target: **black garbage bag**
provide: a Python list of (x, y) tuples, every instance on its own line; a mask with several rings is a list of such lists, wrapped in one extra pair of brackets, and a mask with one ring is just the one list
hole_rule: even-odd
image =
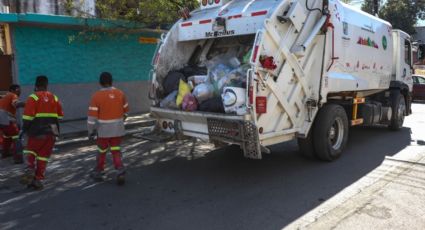
[(222, 99), (221, 97), (215, 97), (202, 102), (199, 106), (199, 111), (210, 112), (221, 113), (225, 113), (223, 104)]
[(207, 68), (205, 67), (191, 66), (187, 66), (178, 71), (182, 73), (187, 77), (190, 77), (196, 75), (206, 75), (207, 73)]
[(186, 78), (184, 74), (178, 71), (170, 71), (165, 78), (163, 82), (164, 93), (165, 95), (169, 95), (171, 93), (176, 90), (178, 90), (180, 79), (186, 81)]

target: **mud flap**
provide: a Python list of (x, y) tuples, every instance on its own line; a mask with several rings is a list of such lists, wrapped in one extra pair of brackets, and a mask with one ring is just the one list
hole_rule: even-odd
[(259, 142), (258, 132), (256, 126), (252, 122), (248, 121), (234, 121), (230, 120), (214, 119), (211, 118), (207, 119), (208, 127), (208, 132), (210, 141), (213, 142), (217, 141), (220, 142), (231, 143), (240, 145), (244, 153), (244, 156), (251, 159), (261, 159), (262, 157)]
[(244, 152), (244, 156), (251, 159), (262, 159), (261, 147), (259, 143), (259, 139), (257, 127), (251, 122), (245, 120), (244, 125), (244, 141), (242, 145), (242, 148)]

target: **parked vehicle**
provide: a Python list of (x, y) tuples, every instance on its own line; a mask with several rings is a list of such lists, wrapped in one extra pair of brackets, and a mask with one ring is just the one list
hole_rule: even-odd
[(425, 100), (425, 76), (418, 75), (414, 75), (413, 78), (413, 95), (412, 93), (413, 100)]
[[(266, 146), (297, 139), (302, 154), (328, 161), (335, 160), (340, 156), (348, 140), (349, 126), (385, 124), (392, 130), (398, 130), (403, 126), (404, 116), (411, 114), (412, 70), (412, 60), (410, 36), (399, 30), (393, 30), (389, 23), (336, 0), (323, 1), (259, 0), (220, 0), (214, 1), (202, 1), (202, 6), (179, 21), (162, 38), (153, 61), (152, 78), (152, 88), (149, 95), (152, 100), (151, 113), (158, 121), (158, 126), (161, 131), (204, 139), (217, 143), (239, 144), (247, 158), (262, 159), (262, 153), (271, 153)], [(171, 79), (170, 72), (179, 71), (188, 66), (205, 69), (206, 74), (201, 77), (208, 86), (203, 86), (202, 103), (195, 109), (184, 111), (175, 103), (168, 107), (161, 106), (161, 102), (166, 97), (164, 87), (167, 82), (167, 92), (181, 93), (180, 86), (190, 93), (190, 85), (197, 87), (197, 83), (181, 77)], [(230, 73), (244, 71), (241, 79), (236, 77), (236, 83), (229, 83)], [(205, 97), (215, 101), (203, 106)], [(222, 106), (217, 105), (217, 96), (222, 98)], [(224, 88), (219, 84), (225, 80)]]

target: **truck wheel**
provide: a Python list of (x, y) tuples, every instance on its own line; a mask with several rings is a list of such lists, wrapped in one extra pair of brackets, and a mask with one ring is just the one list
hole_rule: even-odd
[(391, 105), (392, 111), (392, 113), (391, 122), (389, 126), (390, 129), (396, 131), (401, 129), (403, 125), (406, 112), (406, 106), (405, 99), (401, 92), (397, 90), (398, 91), (391, 91), (391, 99), (392, 107)]
[(323, 107), (319, 112), (313, 131), (314, 145), (317, 156), (320, 160), (328, 161), (332, 161), (340, 157), (341, 154), (346, 145), (348, 137), (348, 120), (347, 115), (343, 107), (339, 105), (334, 104), (330, 104)]
[[(316, 154), (314, 148), (313, 138), (312, 135), (312, 131), (311, 131), (310, 131), (307, 137), (308, 138), (299, 138), (298, 137), (297, 142), (299, 149), (299, 153), (300, 151), (301, 155), (307, 158), (312, 159), (316, 158)], [(312, 126), (311, 130), (313, 129), (313, 127)]]

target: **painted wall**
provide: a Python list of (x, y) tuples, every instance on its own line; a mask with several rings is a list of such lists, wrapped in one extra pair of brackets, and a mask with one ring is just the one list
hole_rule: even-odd
[(98, 76), (103, 71), (108, 71), (112, 73), (114, 80), (129, 97), (133, 113), (149, 111), (149, 106), (147, 95), (148, 75), (151, 67), (150, 63), (156, 47), (156, 44), (139, 44), (139, 36), (159, 37), (159, 34), (152, 33), (122, 34), (115, 34), (100, 32), (91, 32), (85, 35), (78, 35), (80, 31), (73, 29), (46, 28), (40, 27), (15, 25), (13, 29), (15, 56), (17, 71), (17, 82), (24, 87), (24, 95), (30, 93), (36, 76), (45, 75), (49, 77), (50, 88), (64, 101), (64, 107), (66, 114), (65, 119), (78, 119), (86, 116), (87, 104), (93, 92), (98, 89)]

